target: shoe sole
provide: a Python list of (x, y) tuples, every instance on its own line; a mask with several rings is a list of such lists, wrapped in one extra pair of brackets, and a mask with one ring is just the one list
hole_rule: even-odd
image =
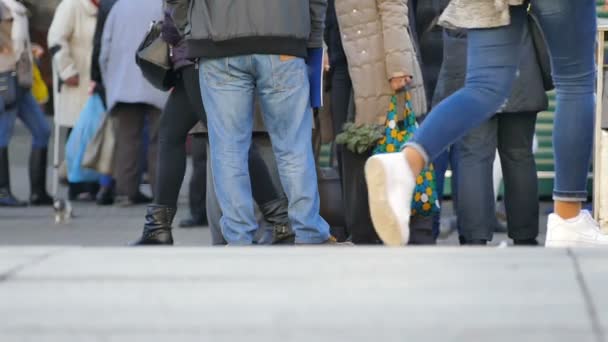
[(402, 231), (397, 214), (393, 211), (388, 198), (388, 186), (387, 182), (388, 176), (383, 163), (379, 160), (370, 157), (365, 166), (365, 173), (368, 190), (369, 206), (373, 225), (375, 230), (382, 241), (389, 246), (403, 246), (403, 240)]

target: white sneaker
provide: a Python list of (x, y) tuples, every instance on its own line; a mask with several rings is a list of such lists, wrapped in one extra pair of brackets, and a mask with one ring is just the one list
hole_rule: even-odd
[(372, 156), (368, 159), (365, 166), (365, 173), (368, 190), (370, 213), (376, 232), (385, 244), (391, 246), (406, 245), (410, 238), (409, 223), (411, 208), (411, 201), (415, 185), (415, 179), (403, 153), (389, 153)]
[(608, 246), (608, 235), (603, 234), (599, 228), (599, 224), (595, 221), (587, 210), (583, 210), (577, 217), (571, 219), (565, 220), (560, 217), (556, 214), (550, 214), (548, 220), (545, 247), (585, 247)]

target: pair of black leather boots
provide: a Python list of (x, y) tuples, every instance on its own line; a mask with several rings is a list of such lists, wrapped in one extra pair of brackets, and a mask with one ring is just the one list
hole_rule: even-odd
[[(176, 212), (176, 208), (163, 205), (154, 204), (150, 204), (147, 208), (142, 236), (130, 245), (135, 246), (158, 245), (173, 245), (174, 242), (172, 234), (172, 225)], [(273, 244), (292, 244), (295, 237), (289, 226), (289, 221), (287, 211), (287, 199), (279, 199), (259, 206), (266, 221), (273, 225)]]

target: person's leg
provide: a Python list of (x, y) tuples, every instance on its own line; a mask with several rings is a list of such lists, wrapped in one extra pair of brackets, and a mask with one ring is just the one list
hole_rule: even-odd
[(23, 89), (17, 108), (17, 114), (32, 134), (32, 148), (29, 160), (30, 196), (30, 203), (34, 205), (53, 205), (53, 200), (46, 190), (48, 142), (51, 134), (51, 130), (46, 118), (41, 108), (34, 98), (29, 89)]
[(495, 207), (492, 178), (492, 168), (495, 156), (497, 141), (496, 137), (498, 120), (496, 116), (471, 130), (461, 139), (456, 143), (460, 158), (457, 162), (458, 174), (455, 179), (458, 188), (467, 190), (461, 192), (456, 205), (457, 219), (460, 230), (460, 243), (465, 244), (484, 244), (492, 239), (493, 229), (495, 225)]
[[(211, 234), (212, 240), (212, 245), (226, 245), (227, 243), (223, 236), (220, 221), (222, 216), (222, 212), (216, 195), (210, 158), (207, 158), (207, 165), (206, 196), (206, 213)], [(207, 142), (207, 156), (210, 156), (210, 148)]]
[[(11, 192), (10, 181), (10, 167), (8, 150), (8, 146), (13, 133), (14, 125), (16, 118), (17, 112), (16, 108), (6, 111), (0, 111), (0, 206), (17, 207), (21, 207), (26, 205), (26, 203), (15, 198)], [(5, 107), (0, 98), (0, 109)]]
[[(158, 146), (159, 146), (158, 142), (161, 111), (157, 108), (151, 106), (147, 106), (146, 111), (148, 135), (148, 146), (146, 150), (147, 156), (144, 160), (147, 160), (148, 167), (147, 168), (147, 172), (149, 176), (149, 182), (153, 195), (155, 191), (157, 178)], [(196, 122), (195, 115), (188, 113), (181, 115), (189, 116), (190, 122)], [(179, 117), (174, 117), (173, 120), (179, 120)], [(194, 125), (195, 123), (188, 128), (188, 132)], [(139, 178), (141, 181), (141, 173)]]
[(282, 185), (289, 201), (289, 215), (296, 238), (295, 242), (303, 244), (319, 244), (330, 240), (329, 226), (319, 214), (320, 206), (316, 170), (312, 146), (312, 110), (310, 106), (307, 69), (305, 62), (300, 58), (292, 58), (285, 61), (277, 55), (254, 55), (253, 60), (258, 77), (256, 83), (266, 126), (271, 137), (274, 152), (276, 157)]
[(143, 122), (145, 113), (142, 113), (142, 105), (118, 103), (112, 111), (112, 115), (115, 115), (117, 119), (116, 142), (114, 170), (114, 176), (116, 180), (116, 191), (118, 196), (133, 198), (139, 193), (138, 164), (138, 153), (141, 149)]
[[(445, 172), (447, 171), (449, 158), (449, 152), (446, 150), (433, 160), (433, 164), (435, 168), (436, 176), (436, 183), (438, 199), (441, 205), (442, 205), (444, 193), (445, 181)], [(441, 213), (441, 209), (438, 214), (433, 216), (433, 235), (436, 239), (440, 235)]]
[(249, 173), (251, 178), (252, 194), (254, 199), (258, 205), (264, 205), (264, 204), (278, 199), (282, 197), (272, 180), (268, 166), (262, 157), (256, 145), (252, 143), (249, 153)]
[(538, 180), (534, 156), (532, 149), (537, 112), (523, 112), (521, 113), (502, 113), (498, 115), (498, 145), (504, 178), (505, 190), (505, 204), (507, 216), (508, 230), (509, 237), (514, 240), (516, 244), (533, 244), (538, 236), (539, 226)]
[(370, 154), (363, 155), (354, 153), (345, 148), (342, 153), (343, 167), (342, 173), (344, 212), (346, 228), (350, 235), (353, 243), (358, 244), (377, 244), (381, 242), (378, 236), (374, 230), (369, 211), (367, 191), (364, 172), (364, 165)]
[[(343, 129), (343, 125), (347, 122), (349, 104), (352, 91), (352, 83), (349, 75), (348, 66), (344, 60), (344, 62), (331, 66), (331, 104), (332, 126), (335, 138)], [(343, 175), (342, 146), (338, 146), (336, 150), (336, 156), (338, 163), (338, 168), (341, 179)]]
[(533, 0), (532, 5), (546, 38), (552, 64), (552, 74), (556, 90), (556, 105), (553, 135), (553, 142), (556, 173), (554, 191), (555, 211), (562, 219), (569, 219), (578, 216), (582, 204), (587, 198), (587, 178), (592, 153), (595, 99), (594, 99), (596, 67), (594, 57), (594, 51), (597, 25), (596, 18), (596, 3), (592, 0), (569, 1), (565, 0)]
[(510, 6), (511, 24), (503, 27), (488, 29), (468, 30), (468, 52), (466, 86), (441, 102), (434, 108), (407, 145), (403, 154), (384, 154), (371, 157), (366, 166), (370, 199), (370, 207), (375, 227), (385, 243), (393, 245), (407, 244), (409, 216), (404, 213), (409, 206), (414, 187), (414, 175), (418, 175), (426, 163), (436, 157), (452, 143), (472, 129), (486, 120), (499, 110), (510, 95), (519, 61), (522, 34), (527, 15), (525, 6)]
[(192, 165), (193, 169), (189, 184), (189, 203), (190, 217), (181, 221), (179, 226), (183, 228), (187, 228), (207, 225), (206, 204), (207, 159), (207, 138), (200, 134), (191, 135), (191, 151)]
[(223, 214), (221, 225), (224, 238), (231, 244), (251, 244), (258, 225), (255, 218), (251, 189), (251, 185), (247, 163), (253, 128), (253, 106), (255, 82), (251, 55), (217, 59), (205, 59), (200, 61), (200, 83), (203, 103), (207, 112), (212, 114), (207, 116), (211, 152), (210, 156), (216, 195)]
[(154, 195), (154, 203), (147, 206), (146, 220), (141, 238), (132, 245), (146, 245), (173, 244), (172, 230), (172, 223), (176, 210), (178, 198), (185, 172), (186, 164), (186, 156), (185, 143), (188, 132), (197, 122), (196, 116), (189, 105), (187, 96), (182, 79), (178, 79), (174, 88), (157, 123), (151, 120), (149, 126), (152, 138), (149, 151), (153, 153), (157, 148), (158, 152), (157, 156), (149, 155), (149, 161), (157, 159), (156, 167), (150, 165), (148, 169), (155, 172), (150, 172)]

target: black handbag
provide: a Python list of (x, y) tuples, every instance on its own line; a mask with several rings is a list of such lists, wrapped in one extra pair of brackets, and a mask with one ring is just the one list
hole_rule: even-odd
[(17, 100), (17, 77), (15, 71), (10, 71), (6, 72), (0, 73), (0, 97), (4, 106), (4, 110), (9, 110), (15, 107)]
[(154, 87), (164, 91), (171, 89), (174, 85), (175, 81), (175, 75), (170, 57), (171, 49), (168, 43), (163, 40), (162, 35), (162, 20), (151, 24), (150, 28), (139, 47), (136, 53), (136, 62), (141, 70), (144, 77)]

